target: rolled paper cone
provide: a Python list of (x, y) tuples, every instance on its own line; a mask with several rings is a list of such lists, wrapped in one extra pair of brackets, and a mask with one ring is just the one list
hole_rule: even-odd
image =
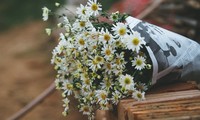
[(149, 23), (143, 21), (130, 16), (126, 18), (126, 22), (127, 22), (132, 32), (135, 31), (139, 32), (144, 39), (146, 43), (146, 48), (147, 50), (153, 65), (152, 84), (159, 83), (164, 83), (171, 82), (175, 80), (194, 80), (198, 83), (200, 83), (200, 45), (196, 42), (190, 39), (176, 33), (170, 31)]

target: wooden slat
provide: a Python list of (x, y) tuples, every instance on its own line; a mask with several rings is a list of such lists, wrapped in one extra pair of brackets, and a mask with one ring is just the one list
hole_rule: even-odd
[(127, 120), (153, 120), (158, 119), (156, 120), (165, 119), (163, 120), (170, 119), (176, 120), (178, 119), (183, 120), (181, 119), (191, 118), (195, 116), (197, 117), (195, 118), (199, 118), (198, 114), (199, 116), (200, 114), (200, 109), (194, 109), (196, 110), (186, 111), (168, 111), (162, 112), (164, 111), (158, 112), (141, 114), (130, 114), (130, 116), (127, 116), (130, 118)]
[(196, 84), (192, 82), (188, 83), (184, 82), (179, 82), (177, 83), (170, 84), (164, 85), (156, 85), (151, 89), (147, 92), (147, 94), (151, 94), (160, 93), (169, 92), (180, 91), (184, 91), (193, 89), (197, 89), (197, 85)]
[[(192, 84), (184, 83), (185, 84), (181, 83), (182, 84), (172, 85), (162, 89), (158, 88), (156, 88), (150, 92), (146, 95), (146, 100), (142, 101), (136, 101), (132, 99), (127, 99), (121, 100), (118, 106), (118, 120), (149, 120), (153, 119), (162, 120), (160, 119), (169, 120), (184, 120), (189, 118), (196, 119), (200, 119), (200, 91)], [(162, 92), (159, 91), (161, 90)]]

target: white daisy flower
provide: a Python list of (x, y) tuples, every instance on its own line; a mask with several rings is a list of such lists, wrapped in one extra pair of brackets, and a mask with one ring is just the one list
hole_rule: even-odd
[[(88, 87), (84, 85), (84, 86), (81, 87), (81, 95), (86, 96), (90, 93), (91, 89)], [(85, 97), (85, 99), (86, 99), (86, 98)]]
[(115, 65), (117, 69), (121, 69), (125, 68), (126, 61), (124, 59), (124, 54), (122, 53), (118, 54), (116, 54), (116, 56), (114, 60)]
[(89, 11), (90, 9), (91, 15), (97, 16), (98, 14), (99, 16), (99, 11), (103, 10), (102, 9), (102, 7), (101, 9), (102, 5), (98, 3), (97, 4), (97, 0), (89, 0), (87, 4), (88, 6)]
[(114, 58), (113, 63), (114, 61), (113, 68), (113, 73), (118, 76), (122, 73), (125, 68), (125, 64), (127, 63), (124, 59), (124, 54), (123, 53), (117, 54), (119, 53), (114, 54), (116, 55)]
[(86, 35), (88, 38), (88, 40), (89, 44), (94, 45), (96, 45), (98, 43), (99, 39), (99, 33), (94, 27), (91, 31), (86, 33)]
[(109, 75), (113, 72), (113, 68), (114, 66), (112, 62), (105, 62), (104, 66), (102, 67), (105, 69), (105, 73), (109, 74)]
[(107, 60), (113, 59), (112, 58), (114, 55), (115, 49), (113, 48), (109, 45), (104, 45), (104, 48), (103, 46), (101, 53), (103, 53), (101, 54), (105, 56), (103, 57)]
[(87, 53), (91, 55), (92, 54), (96, 54), (98, 50), (98, 46), (95, 44), (90, 44), (88, 47), (89, 51), (91, 51), (91, 53)]
[(111, 100), (113, 104), (117, 105), (119, 101), (122, 96), (120, 92), (118, 91), (116, 91), (112, 93), (112, 97)]
[(75, 32), (78, 31), (80, 31), (88, 29), (88, 30), (93, 28), (92, 23), (91, 22), (87, 20), (82, 20), (84, 19), (80, 20), (77, 19), (74, 23), (73, 26), (72, 30)]
[(143, 47), (141, 46), (146, 44), (145, 40), (144, 42), (144, 37), (142, 37), (141, 38), (140, 33), (136, 32), (132, 32), (134, 33), (128, 36), (127, 37), (125, 43), (128, 49), (131, 50), (136, 51), (138, 53), (140, 49), (141, 48)]
[(133, 92), (132, 97), (133, 98), (139, 101), (145, 100), (145, 92), (137, 91), (137, 90)]
[(88, 78), (89, 76), (87, 72), (83, 71), (80, 76), (80, 79), (83, 80)]
[(100, 107), (99, 109), (102, 110), (109, 110), (109, 108), (110, 104), (108, 102), (104, 103), (105, 102), (101, 102), (99, 103)]
[(99, 33), (97, 31), (93, 31), (89, 33), (87, 37), (88, 46), (88, 50), (92, 52), (88, 53), (89, 54), (96, 54), (97, 50), (98, 52), (99, 40)]
[(102, 65), (104, 62), (104, 58), (100, 56), (96, 55), (94, 60), (98, 63), (96, 64), (98, 64)]
[(84, 97), (83, 101), (85, 102), (89, 102), (88, 101), (92, 104), (96, 103), (95, 94), (93, 90), (92, 92), (91, 88), (86, 94), (82, 94)]
[(121, 42), (123, 41), (119, 40), (115, 40), (114, 45), (115, 48), (125, 48), (125, 44)]
[(127, 74), (124, 76), (125, 75), (121, 75), (119, 81), (121, 86), (128, 90), (132, 88), (130, 87), (134, 87), (134, 84), (133, 77)]
[(117, 24), (112, 26), (115, 26), (112, 28), (112, 32), (113, 30), (114, 32), (115, 37), (116, 37), (122, 40), (127, 34), (128, 30), (127, 27), (127, 23), (123, 24), (125, 23), (117, 22), (119, 23), (115, 23)]
[(67, 96), (71, 95), (73, 90), (73, 85), (67, 81), (64, 81), (63, 84), (62, 90), (64, 90), (64, 92), (62, 93), (67, 94)]
[(84, 21), (76, 20), (73, 25), (73, 29), (78, 30), (76, 31), (80, 31), (86, 28), (87, 24), (86, 26), (87, 22), (88, 21)]
[(47, 21), (48, 20), (49, 12), (52, 11), (47, 8), (47, 7), (44, 7), (42, 8), (43, 12), (42, 17), (43, 15), (43, 21)]
[(108, 43), (112, 43), (114, 40), (112, 34), (110, 34), (110, 32), (106, 29), (104, 32), (103, 28), (100, 33), (99, 40), (105, 44)]
[(90, 89), (91, 84), (92, 86), (92, 82), (88, 77), (86, 80), (85, 78), (82, 82), (83, 84), (83, 88), (84, 86), (89, 89)]
[(132, 66), (135, 66), (135, 69), (140, 70), (144, 69), (146, 65), (146, 63), (144, 62), (146, 62), (145, 58), (141, 56), (137, 56), (137, 58), (136, 56), (132, 62)]
[(148, 86), (144, 83), (138, 82), (137, 85), (137, 89), (141, 90), (142, 91), (146, 91), (148, 88)]
[(90, 115), (90, 114), (92, 111), (92, 106), (88, 105), (81, 104), (81, 106), (79, 112), (83, 112), (83, 115)]
[(95, 58), (91, 57), (90, 56), (91, 60), (88, 60), (88, 63), (89, 67), (92, 71), (96, 71), (101, 68), (101, 66), (104, 62), (104, 58), (100, 56), (96, 55), (98, 56), (93, 57)]
[(109, 91), (111, 88), (112, 90), (113, 83), (114, 85), (113, 80), (113, 75), (112, 74), (108, 74), (106, 71), (105, 74), (101, 75), (103, 76), (103, 82), (100, 83), (101, 87), (101, 89)]
[(78, 16), (78, 17), (82, 18), (86, 19), (84, 18), (89, 18), (90, 16), (89, 11), (87, 7), (82, 5), (81, 3), (80, 6), (81, 7), (78, 7), (76, 12)]
[(103, 90), (97, 90), (96, 92), (97, 102), (100, 103), (107, 103), (108, 98), (108, 94), (107, 91)]
[(82, 35), (77, 35), (76, 37), (75, 35), (76, 44), (77, 42), (76, 47), (79, 49), (77, 50), (81, 50), (87, 47), (87, 43), (85, 39)]

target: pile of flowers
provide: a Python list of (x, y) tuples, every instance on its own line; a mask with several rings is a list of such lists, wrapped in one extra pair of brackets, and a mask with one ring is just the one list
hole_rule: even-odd
[[(56, 88), (62, 91), (64, 111), (63, 110), (63, 115), (67, 115), (70, 110), (69, 107), (70, 101), (68, 97), (72, 95), (79, 101), (78, 107), (79, 111), (88, 116), (89, 119), (94, 119), (94, 113), (96, 109), (107, 110), (112, 109), (112, 105), (117, 105), (120, 99), (131, 97), (139, 101), (145, 99), (145, 91), (148, 89), (150, 81), (150, 77), (144, 73), (151, 73), (151, 62), (145, 48), (146, 45), (143, 37), (138, 32), (130, 30), (127, 23), (125, 22), (126, 14), (121, 14), (117, 12), (109, 14), (102, 11), (102, 5), (95, 0), (89, 0), (85, 6), (81, 4), (77, 9), (76, 13), (73, 19), (69, 19), (65, 14), (58, 16), (64, 20), (56, 25), (63, 31), (59, 34), (59, 42), (52, 53), (53, 55), (50, 63), (55, 64), (55, 68), (57, 72), (56, 81), (55, 79)], [(43, 7), (43, 20), (47, 21), (50, 13), (53, 13), (47, 7)], [(52, 29), (47, 28), (46, 31), (50, 36)], [(61, 6), (58, 2), (55, 6)]]

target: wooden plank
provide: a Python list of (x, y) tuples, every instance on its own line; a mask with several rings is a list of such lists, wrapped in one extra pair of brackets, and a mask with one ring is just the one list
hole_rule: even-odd
[(196, 109), (196, 111), (193, 110), (189, 111), (170, 111), (162, 112), (164, 111), (151, 113), (145, 114), (129, 114), (132, 116), (127, 116), (130, 118), (127, 120), (153, 120), (157, 119), (158, 120), (162, 119), (166, 120), (167, 119), (171, 119), (175, 120), (180, 119), (193, 118), (195, 115), (197, 119), (198, 118), (200, 117), (199, 115), (200, 113), (200, 109)]
[[(136, 101), (132, 99), (127, 99), (121, 100), (118, 106), (118, 120), (149, 120), (154, 119), (177, 120), (184, 120), (188, 118), (197, 119), (199, 119), (200, 111), (200, 91), (192, 84), (185, 83), (181, 83), (181, 84), (174, 85), (170, 85), (165, 88), (156, 88), (150, 92), (146, 95), (146, 100), (144, 101)], [(159, 91), (161, 90), (162, 92)]]
[(160, 109), (167, 109), (174, 106), (178, 109), (179, 108), (183, 108), (195, 106), (200, 106), (200, 99), (198, 98), (196, 99), (190, 99), (177, 101), (165, 102), (163, 104), (163, 102), (148, 104), (143, 104), (132, 106), (129, 110), (133, 112), (136, 112), (141, 111), (145, 109), (145, 110)]
[(163, 85), (156, 85), (151, 88), (147, 93), (148, 94), (162, 93), (167, 92), (182, 91), (194, 89), (197, 89), (197, 85), (193, 82), (185, 83), (187, 82), (180, 82), (171, 84)]

